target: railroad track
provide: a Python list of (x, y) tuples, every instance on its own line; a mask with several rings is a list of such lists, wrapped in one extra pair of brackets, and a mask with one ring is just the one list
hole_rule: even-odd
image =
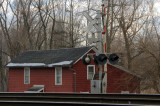
[[(104, 103), (106, 104), (100, 103), (87, 103), (73, 102), (48, 102), (34, 101), (35, 102), (29, 101), (0, 101), (0, 105), (5, 106), (147, 106), (145, 105), (140, 105), (126, 104), (114, 104)], [(152, 104), (151, 106), (153, 106)]]
[(13, 106), (13, 105), (17, 106), (26, 105), (35, 105), (39, 106), (41, 105), (39, 104), (48, 106), (51, 105), (90, 105), (115, 105), (115, 106), (119, 105), (123, 106), (128, 105), (134, 106), (153, 105), (160, 105), (160, 95), (151, 95), (133, 94), (97, 94), (79, 93), (0, 93), (0, 105)]

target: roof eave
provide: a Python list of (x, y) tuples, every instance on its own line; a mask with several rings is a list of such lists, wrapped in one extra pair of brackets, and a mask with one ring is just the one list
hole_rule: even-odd
[(47, 66), (49, 65), (41, 66), (27, 66), (29, 65), (25, 66), (26, 65), (22, 66), (7, 66), (6, 64), (6, 68), (18, 68), (31, 67), (36, 68), (40, 68), (44, 67), (42, 68), (46, 67), (50, 68), (55, 67), (70, 67), (74, 64), (69, 64), (65, 65), (59, 65)]

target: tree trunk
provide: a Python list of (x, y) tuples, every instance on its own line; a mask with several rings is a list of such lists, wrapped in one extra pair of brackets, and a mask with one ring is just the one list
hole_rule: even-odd
[(127, 68), (130, 69), (131, 69), (131, 62), (132, 62), (130, 50), (130, 45), (125, 31), (123, 34), (124, 35), (125, 45), (126, 50), (127, 54), (127, 64), (128, 62)]

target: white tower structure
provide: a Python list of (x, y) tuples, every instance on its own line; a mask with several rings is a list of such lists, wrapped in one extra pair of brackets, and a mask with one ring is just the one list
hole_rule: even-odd
[[(106, 54), (107, 50), (106, 43), (106, 19), (105, 21), (106, 17), (105, 19), (106, 15), (106, 0), (102, 0), (102, 10), (104, 11), (98, 10), (96, 11), (97, 13), (96, 17), (93, 20), (92, 18), (87, 12), (83, 12), (83, 14), (87, 19), (89, 23), (86, 29), (87, 34), (92, 28), (93, 27), (95, 27), (98, 38), (98, 39), (93, 38), (89, 39), (89, 42), (95, 42), (97, 43), (97, 47), (100, 54), (102, 53)], [(92, 91), (92, 88), (91, 89), (91, 93), (106, 93), (107, 85), (107, 62), (104, 67), (104, 70), (105, 74), (103, 80), (102, 77), (102, 65), (99, 65), (99, 80), (97, 81), (91, 81), (91, 87), (92, 87), (92, 84), (98, 86), (98, 89), (93, 89), (96, 87), (94, 86)], [(103, 21), (104, 25), (103, 28), (104, 28), (102, 32), (101, 24), (102, 20), (101, 21), (102, 16), (104, 20), (103, 19), (104, 23)], [(103, 35), (103, 41), (102, 38), (102, 33)], [(104, 47), (102, 45), (103, 43)]]

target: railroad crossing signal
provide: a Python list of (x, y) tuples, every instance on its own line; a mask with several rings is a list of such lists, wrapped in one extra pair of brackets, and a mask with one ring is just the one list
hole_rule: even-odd
[[(89, 23), (87, 27), (87, 28), (84, 29), (85, 32), (86, 30), (87, 34), (93, 27), (94, 26), (95, 27), (97, 31), (99, 31), (99, 27), (97, 23), (98, 23), (98, 20), (96, 19), (100, 18), (99, 14), (98, 13), (94, 19), (92, 19), (92, 18), (87, 12), (83, 12), (83, 14), (87, 19)], [(100, 29), (100, 31), (101, 31), (101, 30)]]
[[(107, 61), (108, 60), (109, 60), (110, 63), (114, 65), (118, 63), (119, 59), (118, 55), (114, 53), (112, 53), (109, 57), (110, 58), (107, 58), (107, 56), (104, 54), (99, 54), (99, 55), (94, 57), (94, 59), (93, 59), (95, 64), (98, 65), (105, 65)], [(82, 61), (85, 65), (89, 65), (91, 62), (91, 57), (89, 55), (85, 55), (84, 57), (83, 55)]]
[(85, 31), (88, 33), (92, 28), (94, 26), (95, 27), (98, 38), (96, 39), (98, 39), (97, 46), (99, 52), (102, 53), (102, 42), (101, 44), (102, 40), (101, 27), (101, 11), (99, 10), (97, 10), (97, 14), (95, 18), (93, 20), (92, 18), (87, 12), (83, 12), (83, 14), (87, 19), (89, 23)]
[(99, 65), (103, 65), (106, 64), (107, 60), (107, 56), (104, 54), (100, 54), (97, 56), (95, 56), (94, 60), (95, 64)]
[(83, 64), (88, 65), (91, 63), (91, 57), (88, 55), (84, 55), (86, 56), (83, 56), (82, 60)]
[(117, 54), (114, 53), (110, 55), (109, 58), (109, 62), (114, 65), (115, 64), (117, 64), (119, 60), (119, 56), (118, 58)]
[(98, 41), (98, 39), (96, 38), (94, 33), (92, 33), (92, 37), (90, 38), (88, 38), (88, 43), (90, 44), (99, 42)]
[[(91, 30), (93, 26), (95, 27), (98, 38), (97, 46), (99, 53), (102, 53), (102, 39), (101, 24), (101, 15), (102, 17), (101, 12), (100, 10), (95, 11), (97, 12), (97, 14), (95, 18), (93, 20), (91, 16), (88, 16), (90, 15), (86, 13), (88, 12), (83, 12), (83, 14), (88, 20), (89, 24), (86, 30), (87, 33)], [(99, 77), (100, 83), (102, 80), (102, 67), (103, 66), (99, 65)], [(85, 59), (81, 60), (84, 61), (85, 61)], [(99, 90), (101, 91), (100, 88)]]

